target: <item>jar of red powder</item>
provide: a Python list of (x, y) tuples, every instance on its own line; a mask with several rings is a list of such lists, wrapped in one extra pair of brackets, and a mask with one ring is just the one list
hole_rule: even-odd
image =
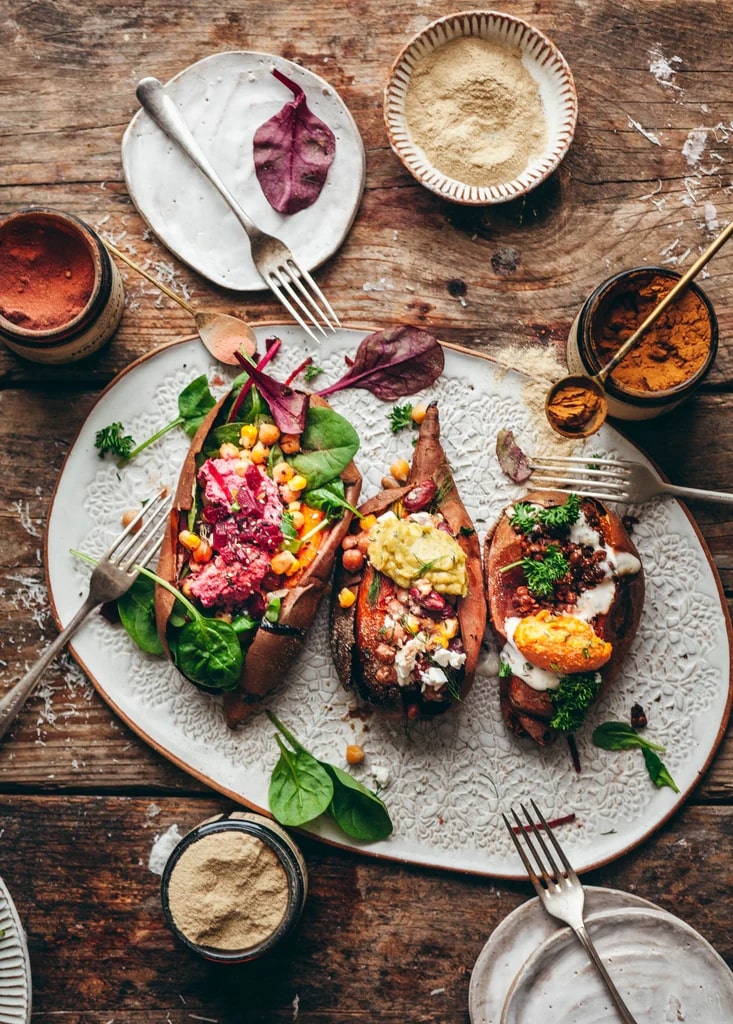
[[(644, 333), (635, 346), (606, 379), (604, 384), (610, 416), (626, 420), (644, 420), (669, 412), (696, 392), (711, 370), (718, 349), (718, 323), (711, 300), (695, 282), (691, 282)], [(586, 300), (571, 328), (567, 351), (568, 367), (571, 373), (595, 375), (609, 362), (621, 345), (647, 317), (682, 276), (667, 268), (649, 266), (623, 271), (602, 282)]]
[(64, 212), (42, 208), (32, 208), (9, 215), (0, 222), (0, 339), (18, 355), (36, 362), (55, 364), (76, 361), (94, 353), (110, 339), (121, 319), (124, 302), (122, 279), (100, 239), (91, 228), (78, 218)]

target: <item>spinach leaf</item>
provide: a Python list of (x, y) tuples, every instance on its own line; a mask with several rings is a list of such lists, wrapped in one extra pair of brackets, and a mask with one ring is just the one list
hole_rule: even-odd
[(665, 748), (646, 739), (624, 722), (610, 721), (597, 727), (592, 734), (592, 740), (596, 746), (609, 750), (624, 750), (636, 747), (641, 748), (647, 770), (651, 780), (657, 788), (666, 786), (679, 794), (679, 790), (673, 778), (656, 752), (665, 753)]
[(176, 664), (183, 674), (193, 682), (217, 690), (233, 690), (237, 686), (243, 665), (244, 657), (237, 633), (229, 623), (219, 619), (210, 619), (198, 613), (180, 629), (176, 646)]
[(155, 655), (163, 655), (163, 647), (156, 628), (154, 600), (155, 583), (141, 574), (135, 581), (130, 589), (117, 602), (117, 608), (121, 623), (125, 630), (144, 652)]
[[(336, 766), (313, 757), (271, 710), (267, 710), (268, 717), (292, 748), (287, 748), (280, 736), (276, 736), (281, 754), (272, 775), (269, 792), (270, 809), (277, 820), (286, 825), (303, 824), (327, 812), (346, 835), (361, 841), (372, 842), (386, 838), (392, 832), (392, 824), (385, 806), (379, 797), (347, 773)], [(314, 764), (322, 770), (328, 783), (328, 801), (322, 807), (327, 791), (322, 775), (315, 772)], [(302, 817), (309, 805), (311, 812), (309, 817)], [(298, 817), (298, 821), (286, 820)]]
[(386, 838), (391, 834), (393, 827), (385, 806), (377, 796), (351, 775), (334, 765), (327, 764), (326, 768), (333, 782), (333, 798), (328, 811), (344, 833), (359, 841), (375, 841)]
[(271, 777), (268, 793), (270, 809), (275, 817), (281, 824), (292, 827), (300, 826), (319, 816), (327, 810), (333, 797), (333, 785), (329, 774), (315, 758), (304, 749), (288, 750), (280, 736), (275, 737), (281, 751)]
[(301, 453), (288, 458), (292, 466), (306, 479), (311, 490), (319, 488), (340, 475), (350, 462), (359, 449), (359, 437), (352, 425), (342, 416), (330, 408), (309, 407), (305, 428), (301, 437)]
[(322, 511), (329, 519), (340, 518), (345, 508), (360, 517), (358, 510), (345, 500), (345, 487), (342, 479), (336, 478), (319, 487), (306, 490), (303, 495), (304, 503), (312, 508)]

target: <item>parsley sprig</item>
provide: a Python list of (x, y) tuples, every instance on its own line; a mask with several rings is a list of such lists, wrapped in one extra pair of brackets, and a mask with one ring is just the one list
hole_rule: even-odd
[(391, 432), (396, 433), (405, 428), (413, 425), (412, 416), (413, 406), (410, 402), (403, 405), (395, 405), (387, 416)]
[(553, 705), (554, 713), (550, 723), (552, 728), (560, 732), (571, 733), (577, 730), (584, 720), (587, 710), (598, 694), (601, 684), (601, 676), (597, 673), (574, 673), (561, 676), (558, 688), (548, 691)]
[(100, 459), (108, 452), (118, 456), (122, 459), (127, 459), (135, 447), (135, 442), (133, 436), (124, 434), (124, 428), (121, 422), (117, 421), (97, 431), (95, 438), (95, 446), (99, 451)]
[(557, 545), (551, 544), (546, 548), (543, 559), (526, 557), (504, 566), (501, 571), (506, 572), (521, 565), (530, 592), (537, 597), (548, 597), (552, 596), (555, 584), (565, 576), (569, 569), (569, 563)]
[(520, 502), (514, 505), (509, 517), (512, 525), (522, 533), (529, 533), (539, 525), (543, 525), (551, 529), (560, 528), (573, 525), (578, 519), (580, 512), (580, 497), (575, 494), (569, 494), (567, 499), (563, 504), (549, 507), (541, 507), (528, 502)]

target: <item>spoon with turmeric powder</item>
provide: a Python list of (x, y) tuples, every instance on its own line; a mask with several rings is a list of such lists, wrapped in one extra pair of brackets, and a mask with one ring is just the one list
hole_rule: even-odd
[(608, 405), (604, 385), (605, 380), (634, 347), (645, 333), (684, 290), (733, 233), (733, 221), (731, 221), (658, 303), (644, 320), (622, 344), (611, 359), (594, 375), (571, 374), (554, 383), (547, 393), (545, 404), (546, 416), (550, 425), (557, 433), (570, 438), (585, 438), (597, 432), (605, 421), (608, 413)]
[(256, 349), (256, 337), (250, 325), (245, 321), (235, 316), (202, 310), (197, 310), (183, 298), (148, 272), (106, 239), (102, 238), (103, 243), (109, 252), (133, 269), (193, 316), (199, 336), (207, 349), (217, 361), (231, 365), (240, 365), (235, 353), (242, 352), (252, 356)]

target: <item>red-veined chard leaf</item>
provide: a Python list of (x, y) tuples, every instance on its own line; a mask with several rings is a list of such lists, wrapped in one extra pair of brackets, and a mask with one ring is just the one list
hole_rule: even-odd
[(303, 89), (274, 67), (271, 73), (294, 94), (295, 98), (256, 130), (253, 142), (253, 153), (256, 175), (265, 196), (272, 207), (280, 213), (293, 214), (313, 204), (320, 194), (335, 154), (335, 136), (329, 127), (309, 109)]
[(237, 353), (235, 353), (261, 395), (267, 403), (274, 421), (283, 434), (301, 434), (305, 428), (309, 402), (309, 396), (303, 392), (297, 391), (275, 379)]
[(400, 326), (371, 334), (362, 341), (346, 374), (333, 384), (318, 392), (322, 397), (349, 387), (363, 388), (368, 390), (384, 401), (394, 401), (422, 390), (435, 382), (444, 370), (444, 352), (436, 338), (427, 332), (410, 326)]

